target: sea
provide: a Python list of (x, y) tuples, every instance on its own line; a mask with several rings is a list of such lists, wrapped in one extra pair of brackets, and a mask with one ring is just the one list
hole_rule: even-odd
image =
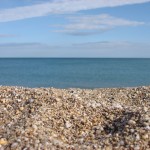
[(0, 85), (5, 86), (12, 86), (37, 87), (43, 87), (66, 88), (84, 88), (88, 89), (99, 88), (126, 87), (145, 86), (150, 85), (150, 59), (146, 59), (120, 58), (0, 58)]

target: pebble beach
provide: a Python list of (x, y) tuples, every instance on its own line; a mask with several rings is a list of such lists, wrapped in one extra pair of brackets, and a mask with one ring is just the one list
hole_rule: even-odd
[(44, 88), (5, 87), (1, 85), (0, 90), (0, 150), (149, 150), (150, 148), (150, 87), (146, 86), (133, 88), (121, 88), (89, 89), (66, 89)]

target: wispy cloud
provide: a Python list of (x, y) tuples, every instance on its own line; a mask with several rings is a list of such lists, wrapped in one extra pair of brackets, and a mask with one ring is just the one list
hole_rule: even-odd
[(144, 43), (124, 41), (99, 41), (95, 42), (78, 43), (74, 44), (62, 45), (57, 46), (53, 45), (49, 45), (41, 43), (10, 43), (0, 44), (0, 57), (149, 57), (150, 59), (150, 52), (149, 54), (150, 48), (150, 44), (148, 43)]
[(44, 43), (36, 42), (26, 42), (20, 43), (14, 42), (12, 43), (0, 43), (0, 57), (56, 57), (60, 55), (63, 55), (64, 53), (64, 48), (63, 46), (55, 45), (49, 45)]
[(9, 38), (16, 37), (18, 35), (10, 34), (0, 34), (0, 38)]
[(90, 15), (84, 16), (86, 15), (80, 16), (76, 16), (67, 18), (69, 19), (69, 23), (65, 25), (59, 25), (55, 26), (60, 28), (54, 32), (61, 32), (74, 35), (82, 35), (97, 34), (111, 29), (116, 27), (123, 26), (137, 26), (146, 24), (144, 22), (132, 21), (120, 18), (118, 18), (111, 16), (107, 14), (102, 14), (100, 15)]
[(93, 9), (105, 7), (113, 7), (131, 4), (136, 4), (141, 3), (150, 2), (150, 0), (106, 0), (108, 1), (104, 0), (58, 0), (60, 1), (53, 0), (55, 1), (46, 2), (41, 4), (37, 4), (29, 6), (25, 6), (8, 9), (1, 9), (0, 12), (0, 22), (5, 22), (18, 20), (36, 17), (45, 16), (51, 14), (63, 14), (73, 12), (77, 12), (79, 11)]
[(94, 49), (99, 48), (108, 48), (121, 47), (125, 47), (129, 46), (138, 45), (136, 44), (141, 45), (145, 43), (137, 43), (126, 41), (100, 41), (96, 42), (93, 42), (79, 43), (74, 44), (71, 46), (83, 48), (87, 49), (87, 48), (91, 49), (96, 48)]
[(37, 47), (46, 46), (46, 44), (38, 43), (34, 42), (31, 42), (27, 43), (0, 43), (0, 48), (5, 47), (9, 48), (7, 47), (14, 47), (12, 48), (19, 47), (23, 47), (21, 48), (26, 47)]

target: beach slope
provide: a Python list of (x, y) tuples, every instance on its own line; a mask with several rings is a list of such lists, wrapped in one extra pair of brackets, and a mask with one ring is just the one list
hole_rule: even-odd
[(145, 150), (150, 148), (150, 87), (125, 88), (99, 89), (89, 90), (91, 89), (65, 89), (43, 88), (34, 88), (12, 87), (5, 87), (1, 86), (0, 89), (0, 150), (7, 149), (22, 150), (31, 150), (42, 149), (46, 150), (53, 149), (75, 150), (79, 149), (83, 150), (94, 149), (104, 149), (108, 150), (115, 149), (133, 149), (138, 150), (142, 149)]

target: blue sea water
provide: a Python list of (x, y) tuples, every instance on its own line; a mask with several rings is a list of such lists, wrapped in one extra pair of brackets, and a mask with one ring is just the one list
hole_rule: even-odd
[(16, 86), (35, 87), (44, 87), (67, 88), (92, 88), (115, 87), (132, 87), (137, 86), (150, 85), (150, 59), (104, 59), (92, 58), (94, 59), (88, 58), (84, 59), (80, 58), (43, 58), (45, 59), (39, 58), (34, 59), (32, 58), (23, 58), (25, 59), (20, 58), (10, 59), (11, 58), (4, 59), (0, 58), (0, 85)]

